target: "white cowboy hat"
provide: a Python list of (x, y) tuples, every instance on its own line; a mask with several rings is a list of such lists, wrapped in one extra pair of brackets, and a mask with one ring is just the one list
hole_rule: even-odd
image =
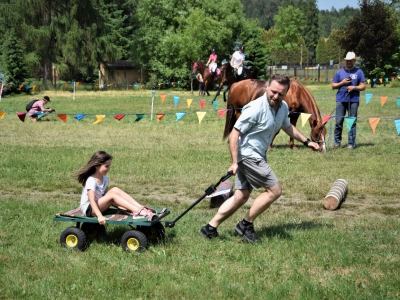
[(343, 59), (346, 60), (351, 60), (355, 59), (353, 60), (358, 60), (358, 59), (355, 54), (354, 52), (348, 52), (345, 58)]

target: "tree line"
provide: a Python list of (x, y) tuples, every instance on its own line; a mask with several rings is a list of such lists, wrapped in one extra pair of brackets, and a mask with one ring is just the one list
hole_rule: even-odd
[(228, 60), (239, 45), (245, 45), (246, 64), (262, 76), (268, 66), (278, 64), (328, 63), (331, 59), (337, 64), (348, 50), (356, 51), (363, 59), (364, 65), (377, 74), (394, 72), (398, 49), (398, 32), (397, 1), (361, 0), (359, 9), (348, 8), (341, 10), (319, 11), (315, 0), (249, 0), (243, 6), (244, 0), (179, 0), (17, 0), (1, 0), (0, 5), (0, 28), (3, 38), (0, 43), (1, 72), (6, 74), (8, 82), (23, 83), (33, 78), (43, 78), (44, 83), (51, 79), (55, 68), (59, 77), (64, 80), (93, 82), (97, 79), (99, 64), (110, 65), (117, 60), (131, 60), (136, 68), (145, 70), (154, 81), (172, 81), (190, 77), (192, 64), (197, 60), (207, 61), (211, 49), (216, 49), (220, 64), (223, 59)]

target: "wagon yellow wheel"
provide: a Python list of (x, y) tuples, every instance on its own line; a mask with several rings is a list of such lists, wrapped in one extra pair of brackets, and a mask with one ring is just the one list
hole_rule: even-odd
[(81, 229), (74, 227), (69, 227), (63, 231), (60, 237), (60, 242), (61, 246), (69, 249), (83, 251), (87, 246), (87, 239), (86, 235)]
[(135, 230), (129, 230), (123, 235), (121, 241), (121, 245), (124, 250), (128, 252), (139, 252), (147, 248), (147, 237), (142, 232)]

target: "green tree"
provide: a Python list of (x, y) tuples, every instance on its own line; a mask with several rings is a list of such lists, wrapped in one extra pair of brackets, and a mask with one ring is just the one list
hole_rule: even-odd
[(141, 65), (150, 72), (154, 80), (160, 81), (186, 77), (193, 61), (201, 59), (207, 60), (210, 53), (210, 48), (216, 48), (219, 58), (229, 57), (231, 45), (238, 38), (246, 42), (246, 30), (244, 30), (245, 19), (242, 6), (239, 0), (228, 0), (221, 2), (216, 2), (211, 0), (197, 1), (183, 0), (178, 2), (171, 0), (141, 0), (138, 5), (135, 20), (138, 25), (135, 36), (133, 56), (137, 58)]
[(376, 0), (363, 0), (360, 4), (361, 14), (353, 18), (346, 29), (344, 35), (340, 37), (340, 44), (347, 51), (353, 51), (362, 58), (362, 67), (367, 77), (377, 78), (391, 76), (396, 73), (399, 62), (399, 50), (400, 42), (399, 35), (398, 20), (390, 5), (386, 4), (382, 1)]
[(299, 40), (301, 36), (301, 33), (304, 27), (304, 16), (300, 9), (289, 6), (285, 8), (279, 7), (279, 13), (274, 17), (275, 23), (275, 28), (277, 32), (278, 36), (280, 42), (279, 49), (275, 49), (280, 52), (278, 62), (288, 63), (294, 63), (299, 60), (295, 58), (298, 53)]
[(318, 43), (319, 36), (318, 23), (318, 16), (319, 12), (317, 7), (316, 0), (309, 0), (303, 5), (299, 6), (304, 15), (305, 25), (301, 33), (304, 39), (308, 49), (308, 57), (311, 62), (314, 62), (316, 57), (316, 47)]
[(20, 42), (15, 33), (15, 29), (11, 29), (8, 33), (3, 46), (2, 60), (3, 66), (2, 66), (7, 77), (9, 83), (14, 84), (12, 89), (14, 92), (21, 83), (25, 83), (28, 78), (28, 74), (24, 57), (24, 50), (20, 43)]

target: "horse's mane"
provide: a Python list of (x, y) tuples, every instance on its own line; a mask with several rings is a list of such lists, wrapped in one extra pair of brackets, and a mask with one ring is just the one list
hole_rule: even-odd
[(317, 105), (316, 106), (316, 101), (313, 96), (308, 89), (306, 89), (304, 85), (300, 84), (295, 78), (291, 78), (291, 88), (293, 84), (295, 85), (297, 89), (300, 89), (305, 96), (310, 100), (309, 102), (312, 107), (311, 108), (315, 115), (317, 122), (322, 123), (322, 119), (321, 118), (319, 109)]

